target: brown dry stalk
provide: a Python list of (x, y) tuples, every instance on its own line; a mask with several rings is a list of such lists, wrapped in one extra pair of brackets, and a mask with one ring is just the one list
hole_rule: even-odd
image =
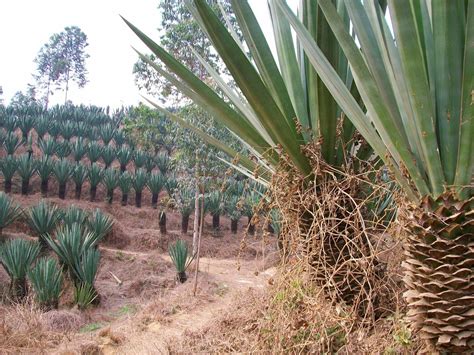
[[(306, 266), (305, 270), (311, 282), (318, 286), (320, 291), (335, 304), (341, 303), (349, 307), (349, 311), (354, 315), (353, 325), (364, 325), (373, 324), (388, 308), (393, 310), (399, 291), (391, 274), (387, 273), (387, 256), (395, 249), (399, 248), (399, 244), (389, 233), (390, 222), (388, 217), (393, 213), (394, 205), (389, 203), (386, 209), (381, 208), (382, 204), (389, 200), (393, 192), (389, 184), (380, 179), (382, 174), (369, 163), (358, 161), (348, 161), (343, 169), (337, 169), (321, 160), (318, 143), (305, 146), (304, 151), (312, 163), (314, 175), (310, 177), (301, 177), (284, 158), (272, 180), (266, 199), (262, 199), (259, 209), (268, 214), (263, 225), (267, 225), (269, 218), (268, 211), (275, 209), (280, 212), (280, 228), (279, 243), (281, 247), (283, 270), (296, 261)], [(353, 171), (356, 164), (358, 165), (357, 173)]]

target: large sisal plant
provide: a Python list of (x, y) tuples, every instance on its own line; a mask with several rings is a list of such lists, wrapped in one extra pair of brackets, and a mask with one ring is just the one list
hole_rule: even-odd
[[(351, 185), (358, 179), (353, 179), (340, 189), (343, 200), (336, 212), (330, 199), (323, 197), (323, 205), (304, 197), (307, 202), (304, 206), (293, 206), (301, 201), (299, 194), (319, 195), (333, 188), (321, 188), (320, 183), (339, 184), (339, 176), (356, 167), (351, 161), (363, 161), (372, 154), (371, 144), (383, 148), (383, 142), (378, 136), (362, 147), (354, 126), (347, 118), (313, 69), (304, 60), (304, 53), (295, 45), (289, 23), (274, 2), (270, 4), (277, 56), (275, 57), (247, 1), (231, 1), (245, 43), (241, 42), (231, 25), (226, 27), (206, 1), (187, 1), (188, 8), (203, 31), (210, 39), (232, 77), (234, 83), (226, 81), (226, 76), (220, 76), (214, 68), (196, 53), (197, 58), (207, 70), (213, 83), (205, 83), (149, 37), (127, 21), (129, 26), (162, 63), (153, 63), (141, 52), (139, 56), (177, 88), (221, 122), (237, 137), (250, 154), (240, 154), (224, 143), (196, 128), (183, 119), (150, 101), (158, 109), (228, 155), (233, 160), (226, 162), (263, 184), (268, 184), (278, 170), (289, 170), (283, 172), (285, 181), (273, 185), (286, 186), (291, 183), (297, 193), (290, 195), (284, 191), (274, 192), (281, 199), (278, 203), (297, 215), (286, 215), (286, 220), (302, 222), (291, 224), (295, 249), (304, 250), (316, 278), (326, 286), (332, 296), (367, 308), (358, 295), (371, 288), (367, 283), (368, 275), (375, 277), (374, 268), (364, 273), (359, 266), (342, 262), (354, 255), (366, 259), (365, 245), (371, 242), (365, 230), (364, 216), (356, 221), (350, 217), (366, 196), (354, 198), (351, 191), (366, 192)], [(353, 95), (358, 95), (347, 61), (341, 48), (330, 34), (327, 22), (321, 22), (315, 30), (318, 35), (318, 43), (324, 47), (339, 78)], [(323, 230), (315, 223), (317, 218), (335, 212), (332, 224)], [(376, 135), (376, 129), (364, 120), (359, 125), (361, 129)], [(327, 269), (339, 275), (336, 282), (328, 283)], [(365, 292), (363, 299), (375, 298)], [(315, 179), (320, 174), (326, 175), (326, 179)], [(322, 250), (324, 255), (320, 257), (317, 250)], [(308, 15), (313, 7), (304, 10)], [(295, 247), (303, 242), (303, 248)], [(311, 154), (304, 150), (309, 147)]]
[[(354, 124), (360, 121), (373, 126), (377, 133), (360, 131), (367, 140), (382, 139), (382, 151), (377, 145), (373, 146), (378, 155), (384, 159), (401, 186), (408, 202), (401, 219), (406, 235), (405, 283), (408, 290), (405, 294), (409, 307), (409, 317), (421, 336), (440, 350), (455, 351), (466, 351), (474, 349), (474, 203), (472, 182), (474, 165), (474, 94), (474, 1), (446, 0), (388, 1), (387, 13), (379, 1), (344, 0), (344, 14), (332, 1), (320, 0), (314, 14), (323, 14), (349, 62), (353, 77), (367, 111), (360, 110), (354, 97), (334, 71), (309, 27), (294, 14), (283, 0), (270, 1), (277, 4), (294, 29), (309, 62), (324, 82), (331, 94)], [(347, 16), (353, 25), (354, 34), (345, 26)]]
[[(283, 153), (302, 176), (312, 176), (315, 168), (302, 148), (305, 143), (318, 142), (321, 146), (321, 156), (331, 167), (344, 168), (348, 152), (365, 161), (374, 151), (397, 180), (407, 200), (406, 217), (402, 222), (408, 234), (406, 245), (406, 294), (414, 327), (431, 343), (441, 349), (464, 350), (474, 346), (473, 245), (474, 240), (472, 187), (474, 127), (473, 120), (473, 71), (474, 5), (472, 1), (422, 0), (404, 1), (354, 0), (302, 0), (296, 16), (283, 0), (269, 0), (277, 55), (275, 59), (247, 0), (232, 0), (232, 6), (245, 42), (241, 43), (231, 26), (226, 27), (204, 0), (187, 1), (191, 13), (211, 40), (239, 89), (235, 90), (211, 66), (204, 63), (219, 90), (201, 81), (150, 38), (128, 22), (129, 26), (164, 65), (147, 62), (181, 91), (223, 123), (242, 141), (256, 159), (248, 159), (174, 115), (153, 104), (174, 120), (191, 129), (238, 161), (238, 168), (250, 175), (257, 169), (260, 182), (268, 182), (280, 163), (277, 153)], [(354, 127), (368, 144), (355, 147)], [(296, 32), (296, 44), (291, 31)]]

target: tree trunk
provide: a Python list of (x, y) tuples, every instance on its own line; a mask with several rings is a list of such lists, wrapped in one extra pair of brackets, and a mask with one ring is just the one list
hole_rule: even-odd
[(139, 192), (137, 191), (135, 195), (136, 195), (135, 200), (135, 204), (137, 208), (140, 208), (141, 207), (142, 197), (142, 193), (140, 190)]
[(194, 214), (193, 233), (193, 255), (195, 255), (197, 251), (197, 247), (199, 231), (199, 223), (200, 209), (200, 205), (199, 200), (200, 200), (198, 179), (197, 181), (198, 176), (196, 176), (196, 181), (195, 202), (195, 210)]
[(214, 214), (212, 214), (212, 226), (214, 230), (219, 230), (220, 226), (220, 214), (218, 213)]
[(59, 186), (59, 198), (61, 199), (65, 199), (66, 193), (66, 183), (60, 183)]
[(42, 197), (47, 197), (48, 193), (48, 182), (50, 181), (46, 180), (42, 180), (44, 181), (41, 181), (41, 191)]
[(152, 208), (157, 209), (158, 201), (158, 195), (160, 194), (156, 193), (152, 193)]
[(231, 220), (231, 231), (234, 235), (235, 234), (237, 233), (238, 225), (238, 220)]
[(181, 230), (183, 234), (187, 234), (189, 222), (189, 215), (182, 215), (181, 228)]
[(45, 101), (45, 109), (47, 112), (49, 103), (50, 87), (50, 80), (48, 80), (47, 89), (47, 91)]
[(128, 193), (122, 193), (122, 197), (121, 204), (122, 206), (126, 206), (128, 203)]
[(248, 234), (250, 235), (254, 235), (255, 233), (255, 225), (251, 223), (251, 221), (253, 216), (248, 216)]
[(68, 91), (69, 85), (69, 70), (67, 71), (66, 80), (65, 96), (65, 100), (64, 104), (68, 103), (67, 102)]
[(12, 185), (12, 181), (10, 180), (5, 180), (4, 185), (5, 194), (6, 193), (11, 193)]
[(160, 217), (159, 223), (160, 233), (164, 235), (167, 233), (166, 220), (166, 214), (165, 212), (161, 212)]
[(24, 195), (28, 195), (29, 185), (29, 179), (27, 180), (22, 180), (21, 189), (21, 194)]
[(112, 189), (110, 190), (108, 190), (107, 193), (107, 202), (110, 204), (112, 204), (113, 200), (113, 196), (114, 190)]
[(97, 190), (97, 186), (91, 186), (90, 189), (90, 201), (93, 202), (95, 201), (96, 197)]
[(75, 189), (75, 198), (78, 200), (80, 200), (82, 191), (82, 184), (76, 184)]

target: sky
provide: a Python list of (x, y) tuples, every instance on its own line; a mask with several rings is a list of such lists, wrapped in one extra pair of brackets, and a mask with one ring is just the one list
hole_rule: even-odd
[[(2, 1), (0, 16), (0, 43), (2, 48), (0, 58), (0, 85), (4, 90), (3, 99), (6, 104), (17, 91), (26, 91), (28, 83), (35, 83), (32, 76), (36, 68), (34, 59), (42, 46), (47, 42), (52, 34), (61, 32), (66, 26), (79, 26), (88, 37), (87, 51), (90, 56), (86, 62), (89, 83), (80, 90), (73, 84), (67, 96), (75, 104), (90, 104), (117, 107), (137, 104), (141, 99), (139, 91), (134, 82), (132, 71), (133, 65), (138, 59), (131, 46), (147, 53), (146, 48), (118, 16), (122, 15), (159, 43), (158, 28), (160, 24), (160, 16), (157, 6), (157, 0), (36, 0), (15, 0), (13, 1)], [(264, 31), (271, 36), (271, 29), (266, 0), (249, 0), (252, 7)], [(64, 92), (58, 91), (49, 99), (51, 104), (64, 103)]]

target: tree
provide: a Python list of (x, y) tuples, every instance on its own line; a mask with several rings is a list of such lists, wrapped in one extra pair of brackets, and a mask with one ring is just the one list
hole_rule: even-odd
[(67, 102), (68, 93), (70, 81), (75, 82), (79, 88), (84, 87), (87, 82), (87, 70), (85, 66), (85, 61), (89, 56), (85, 50), (88, 45), (86, 34), (80, 28), (75, 26), (65, 27), (64, 31), (52, 35), (49, 40), (40, 50), (35, 60), (37, 67), (35, 77), (41, 87), (46, 90), (45, 96), (46, 108), (49, 101), (49, 96), (51, 93), (51, 85), (55, 84), (58, 88), (64, 85), (65, 95), (65, 102)]
[(131, 139), (135, 145), (140, 146), (144, 149), (150, 151), (158, 152), (158, 150), (164, 148), (168, 153), (170, 155), (176, 146), (177, 126), (163, 115), (142, 103), (137, 106), (129, 109), (124, 120), (123, 130)]
[(32, 107), (41, 108), (41, 102), (37, 98), (37, 94), (35, 86), (31, 84), (27, 84), (27, 88), (26, 88), (25, 92), (19, 91), (16, 92), (11, 99), (10, 106), (17, 109)]
[[(187, 8), (184, 1), (176, 0), (160, 0), (158, 5), (162, 18), (161, 26), (158, 30), (163, 33), (160, 38), (163, 45), (174, 57), (178, 59), (184, 64), (197, 76), (202, 80), (204, 80), (209, 77), (208, 73), (205, 68), (196, 57), (190, 47), (215, 68), (219, 72), (222, 67), (222, 63), (216, 54), (211, 50), (212, 46), (211, 43)], [(164, 77), (160, 75), (147, 63), (142, 58), (134, 64), (133, 72), (135, 75), (135, 82), (140, 89), (145, 89), (148, 93), (161, 96), (167, 99), (174, 99), (175, 102), (181, 102), (184, 97)], [(219, 11), (220, 6), (224, 9), (232, 24), (237, 23), (232, 12), (229, 0), (224, 0), (221, 6), (218, 0), (206, 0), (214, 10)], [(155, 62), (156, 58), (153, 54), (146, 56), (150, 61)]]

